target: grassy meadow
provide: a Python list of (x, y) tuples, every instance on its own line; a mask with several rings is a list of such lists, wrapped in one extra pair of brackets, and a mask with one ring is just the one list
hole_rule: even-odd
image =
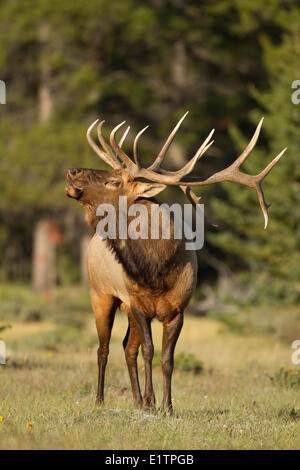
[[(133, 409), (129, 380), (121, 342), (128, 326), (125, 315), (117, 314), (113, 331), (106, 380), (106, 399), (104, 407), (94, 406), (97, 376), (96, 354), (97, 336), (87, 293), (75, 288), (59, 291), (54, 297), (47, 299), (34, 296), (27, 288), (3, 286), (0, 290), (1, 307), (0, 326), (9, 325), (0, 334), (7, 346), (7, 364), (0, 367), (0, 449), (300, 449), (300, 367), (291, 364), (291, 343), (293, 330), (290, 325), (287, 333), (283, 326), (276, 326), (276, 312), (265, 309), (253, 311), (253, 317), (274, 318), (274, 328), (255, 328), (244, 321), (225, 321), (214, 315), (202, 318), (187, 316), (176, 350), (176, 367), (173, 378), (173, 397), (175, 413), (170, 417), (164, 416), (159, 407), (162, 397), (162, 376), (160, 368), (161, 326), (157, 321), (153, 321), (153, 333), (156, 350), (153, 375), (158, 408), (154, 413)], [(286, 312), (286, 323), (298, 313), (289, 308)], [(139, 358), (140, 377), (143, 385), (143, 361)], [(251, 309), (247, 315), (251, 319)]]

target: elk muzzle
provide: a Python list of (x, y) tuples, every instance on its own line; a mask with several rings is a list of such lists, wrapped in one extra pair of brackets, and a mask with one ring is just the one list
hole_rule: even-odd
[(75, 199), (78, 200), (80, 199), (83, 193), (83, 189), (77, 185), (75, 183), (76, 179), (81, 175), (82, 171), (82, 169), (75, 168), (71, 168), (67, 173), (66, 178), (68, 183), (65, 187), (65, 191), (67, 196)]

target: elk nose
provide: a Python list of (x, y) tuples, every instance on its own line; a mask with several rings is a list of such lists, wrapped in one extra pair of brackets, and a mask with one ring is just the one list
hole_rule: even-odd
[(70, 168), (69, 171), (70, 174), (74, 176), (80, 174), (82, 170), (77, 168)]

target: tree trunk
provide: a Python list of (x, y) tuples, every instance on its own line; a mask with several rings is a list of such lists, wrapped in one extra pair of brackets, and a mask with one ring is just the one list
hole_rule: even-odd
[(47, 121), (51, 116), (53, 108), (53, 102), (50, 85), (51, 81), (51, 76), (49, 62), (49, 47), (48, 43), (49, 37), (49, 25), (46, 23), (44, 23), (39, 26), (38, 32), (38, 36), (40, 45), (40, 55), (39, 59), (40, 71), (40, 83), (38, 92), (38, 96), (39, 110), (38, 108), (39, 121), (42, 122)]
[[(33, 241), (33, 250), (32, 283), (35, 291), (46, 291), (51, 292), (56, 283), (57, 276), (56, 255), (56, 247), (51, 238), (51, 226), (52, 222), (49, 220), (40, 220), (35, 227)], [(38, 92), (38, 117), (40, 122), (45, 122), (51, 117), (53, 106), (50, 85), (51, 78), (50, 73), (48, 52), (49, 47), (48, 43), (49, 39), (49, 24), (43, 23), (38, 26), (38, 36), (40, 48), (39, 62), (40, 74), (40, 82)]]
[[(183, 95), (184, 95), (187, 84), (187, 59), (186, 54), (185, 45), (183, 40), (177, 40), (173, 46), (173, 59), (171, 62), (171, 77), (173, 85), (173, 101), (179, 104), (181, 101)], [(172, 166), (177, 169), (181, 167), (186, 163), (187, 159), (182, 145), (175, 140), (172, 144), (170, 151), (170, 161), (172, 161)]]
[(172, 79), (174, 85), (175, 85), (176, 89), (175, 91), (179, 92), (186, 86), (187, 82), (186, 76), (187, 74), (187, 60), (185, 46), (184, 41), (178, 40), (174, 43), (173, 50), (173, 59), (171, 63), (171, 67)]
[(34, 290), (38, 292), (45, 291), (51, 292), (56, 283), (57, 272), (56, 267), (56, 247), (51, 238), (51, 230), (53, 222), (46, 220), (42, 220), (37, 223), (34, 231), (33, 252), (33, 263), (32, 282)]

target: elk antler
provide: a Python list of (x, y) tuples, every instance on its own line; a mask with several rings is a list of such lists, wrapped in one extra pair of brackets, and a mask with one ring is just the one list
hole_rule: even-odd
[[(129, 125), (121, 138), (118, 147), (115, 141), (115, 134), (119, 128), (123, 125), (125, 121), (116, 126), (111, 133), (110, 138), (111, 144), (116, 151), (116, 155), (115, 155), (105, 140), (102, 133), (102, 127), (105, 121), (104, 120), (99, 123), (97, 128), (98, 138), (103, 148), (107, 152), (105, 153), (96, 145), (91, 136), (91, 131), (99, 119), (98, 119), (88, 128), (87, 135), (87, 139), (90, 145), (100, 158), (113, 168), (127, 167), (126, 166), (121, 159), (125, 160), (130, 169), (134, 171), (133, 163), (125, 153), (121, 149), (123, 143), (129, 131), (130, 127)], [(155, 161), (148, 169), (154, 171), (160, 170), (161, 174), (165, 171), (160, 169), (160, 165), (180, 126), (188, 113), (188, 110), (179, 121), (170, 134)], [(195, 207), (199, 202), (200, 198), (187, 186), (180, 186), (180, 188)], [(134, 158), (137, 168), (140, 169), (141, 165), (138, 155), (137, 146), (139, 138), (142, 134), (149, 126), (147, 126), (139, 132), (135, 138), (133, 147), (134, 153)], [(203, 144), (195, 155), (196, 159), (192, 163), (188, 163), (181, 171), (184, 171), (188, 165), (188, 168), (194, 166), (196, 162), (208, 147), (203, 149)], [(214, 131), (213, 129), (209, 137), (211, 136)], [(203, 150), (200, 155), (200, 149)], [(212, 225), (217, 226), (216, 224), (212, 223)], [(209, 146), (214, 142), (212, 141)]]
[[(179, 170), (175, 171), (168, 171), (161, 169), (161, 164), (165, 155), (181, 124), (187, 113), (180, 120), (170, 134), (163, 147), (152, 165), (147, 168), (142, 168), (140, 162), (137, 151), (137, 144), (139, 138), (146, 128), (139, 132), (134, 141), (134, 155), (135, 163), (128, 157), (121, 147), (121, 141), (123, 144), (124, 134), (118, 145), (115, 139), (116, 131), (126, 122), (124, 121), (113, 129), (110, 135), (110, 143), (117, 156), (115, 156), (101, 135), (101, 140), (98, 132), (99, 139), (106, 153), (103, 153), (99, 147), (92, 140), (90, 134), (91, 129), (95, 123), (88, 129), (87, 135), (90, 145), (103, 160), (114, 168), (119, 167), (123, 164), (134, 179), (141, 178), (154, 182), (167, 185), (178, 185), (194, 205), (198, 203), (199, 199), (191, 190), (189, 186), (199, 186), (221, 182), (236, 182), (255, 189), (257, 193), (261, 208), (264, 216), (265, 224), (264, 228), (267, 228), (268, 218), (268, 209), (270, 205), (266, 203), (261, 185), (263, 180), (285, 152), (286, 148), (281, 151), (267, 166), (266, 168), (257, 175), (249, 175), (240, 171), (240, 167), (245, 161), (253, 149), (257, 141), (263, 122), (263, 117), (260, 121), (248, 145), (238, 158), (228, 167), (209, 176), (203, 177), (192, 177), (188, 176), (194, 168), (197, 162), (214, 141), (210, 140), (214, 130), (210, 133), (191, 160)], [(98, 128), (102, 129), (103, 122), (99, 124)]]
[[(103, 135), (102, 130), (103, 124), (105, 123), (105, 119), (98, 124), (97, 129), (98, 138), (105, 152), (102, 151), (94, 141), (91, 135), (92, 130), (99, 119), (96, 119), (91, 125), (88, 129), (86, 135), (89, 144), (98, 156), (110, 166), (115, 169), (120, 168), (124, 168), (125, 166), (122, 161), (113, 152), (110, 147), (106, 142)], [(128, 133), (130, 129), (130, 126), (128, 126), (120, 140), (119, 147), (121, 148)]]

